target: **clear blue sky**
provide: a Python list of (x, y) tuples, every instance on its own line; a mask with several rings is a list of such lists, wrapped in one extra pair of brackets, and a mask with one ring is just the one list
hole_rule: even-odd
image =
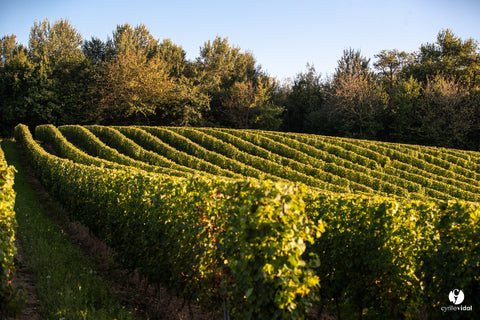
[(208, 40), (212, 40), (217, 36), (228, 37), (230, 43), (253, 53), (257, 61), (268, 74), (282, 80), (295, 77), (299, 72), (304, 72), (307, 63), (313, 64), (318, 72), (325, 76), (333, 73), (339, 59), (346, 48), (360, 49), (363, 55), (374, 60), (374, 55), (384, 49), (397, 49), (412, 52), (418, 49), (422, 43), (434, 42), (439, 31), (448, 28), (463, 39), (472, 38), (480, 41), (480, 0), (374, 0), (370, 1), (352, 0), (330, 0), (320, 1), (294, 0), (290, 1), (276, 0), (198, 1), (188, 0), (147, 1), (101, 0), (5, 0), (0, 6), (0, 36), (15, 33), (20, 43), (27, 45), (30, 30), (35, 20), (41, 21), (48, 17), (51, 22), (61, 18), (68, 19), (87, 40), (94, 36), (104, 40), (111, 36), (117, 24), (129, 23), (133, 25), (144, 23), (156, 39), (169, 38), (185, 50), (190, 60), (198, 56), (200, 47)]

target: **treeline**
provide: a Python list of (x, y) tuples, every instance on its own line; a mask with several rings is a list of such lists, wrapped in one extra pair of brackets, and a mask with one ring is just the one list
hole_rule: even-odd
[(447, 29), (439, 32), (436, 43), (421, 44), (419, 51), (411, 53), (395, 50), (383, 50), (377, 55), (372, 70), (369, 60), (358, 51), (350, 49), (344, 51), (333, 76), (329, 79), (322, 80), (313, 67), (308, 67), (307, 71), (298, 75), (291, 86), (286, 89), (280, 99), (285, 107), (282, 129), (291, 131), (419, 144), (478, 150), (480, 146), (480, 52), (477, 41), (472, 39), (462, 40)]
[(206, 42), (200, 49), (200, 56), (192, 61), (187, 60), (185, 50), (168, 39), (161, 41), (155, 39), (144, 25), (133, 27), (127, 24), (117, 26), (111, 38), (106, 41), (95, 38), (84, 40), (78, 31), (65, 19), (51, 23), (46, 20), (41, 22), (35, 22), (31, 30), (28, 47), (17, 43), (15, 35), (4, 36), (1, 41), (0, 86), (0, 102), (2, 127), (11, 129), (20, 122), (31, 126), (45, 123), (60, 124), (85, 124), (90, 123), (119, 124), (182, 125), (216, 125), (234, 127), (279, 128), (283, 108), (273, 105), (272, 96), (279, 84), (262, 72), (253, 55), (229, 44), (227, 39), (218, 37), (214, 40)]
[(0, 58), (0, 121), (2, 135), (11, 135), (15, 124), (23, 123), (33, 126), (45, 123), (57, 125), (82, 124), (128, 125), (132, 124), (253, 128), (313, 133), (473, 149), (480, 149), (480, 53), (477, 40), (462, 40), (449, 30), (440, 31), (435, 43), (422, 44), (417, 52), (411, 53), (395, 50), (384, 50), (375, 56), (373, 64), (359, 52), (351, 49), (345, 50), (333, 75), (323, 79), (311, 65), (290, 83), (281, 83), (261, 69), (253, 54), (230, 44), (227, 39), (219, 37), (204, 43), (197, 58), (189, 61), (183, 48), (167, 39), (161, 41), (153, 37), (145, 26), (118, 25), (107, 42), (94, 37), (87, 41), (67, 20), (34, 22), (27, 46), (17, 43), (15, 35), (1, 37)]

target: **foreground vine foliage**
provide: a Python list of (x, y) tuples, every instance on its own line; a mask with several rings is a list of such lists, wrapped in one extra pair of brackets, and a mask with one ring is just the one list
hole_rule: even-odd
[(94, 166), (88, 166), (59, 158), (48, 153), (35, 142), (26, 126), (18, 125), (16, 129), (16, 139), (23, 145), (30, 160), (45, 186), (68, 207), (78, 220), (82, 221), (114, 248), (119, 249), (127, 267), (137, 268), (152, 280), (163, 283), (170, 289), (194, 301), (210, 306), (217, 306), (225, 299), (233, 316), (240, 319), (251, 319), (300, 318), (311, 304), (313, 295), (307, 295), (317, 289), (319, 280), (311, 267), (317, 260), (312, 258), (306, 261), (302, 256), (306, 248), (305, 242), (313, 243), (321, 230), (321, 226), (314, 224), (305, 214), (302, 188), (270, 181), (207, 179), (193, 176), (187, 179), (151, 174), (132, 168), (128, 171)]
[(0, 147), (0, 316), (15, 316), (19, 314), (25, 302), (24, 296), (21, 291), (17, 290), (13, 287), (12, 282), (15, 271), (14, 257), (16, 253), (16, 248), (14, 243), (15, 239), (15, 234), (17, 223), (14, 210), (16, 194), (13, 188), (14, 183), (15, 169), (13, 166), (8, 166), (2, 149)]
[(241, 130), (150, 127), (57, 127), (46, 125), (35, 128), (37, 138), (50, 145), (58, 156), (46, 152), (34, 139), (26, 126), (17, 125), (14, 136), (23, 147), (43, 184), (81, 221), (118, 251), (125, 266), (134, 268), (192, 302), (218, 309), (223, 305), (233, 319), (304, 319), (311, 307), (344, 317), (391, 318), (442, 318), (441, 306), (448, 304), (448, 292), (461, 287), (471, 305), (479, 305), (480, 261), (479, 153), (307, 135)]

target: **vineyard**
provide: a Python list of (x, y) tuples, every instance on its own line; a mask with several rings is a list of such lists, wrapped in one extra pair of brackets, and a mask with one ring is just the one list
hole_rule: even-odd
[(448, 292), (461, 287), (469, 305), (480, 306), (480, 153), (469, 151), (311, 135), (251, 130), (173, 127), (37, 126), (33, 135), (25, 125), (15, 127), (15, 140), (22, 145), (38, 177), (50, 192), (67, 207), (73, 216), (119, 252), (119, 257), (126, 267), (138, 270), (153, 282), (160, 283), (189, 301), (214, 309), (223, 308), (225, 315), (234, 319), (303, 319), (309, 310), (334, 314), (338, 317), (402, 319), (407, 318), (438, 318), (443, 316), (440, 306), (448, 304)]

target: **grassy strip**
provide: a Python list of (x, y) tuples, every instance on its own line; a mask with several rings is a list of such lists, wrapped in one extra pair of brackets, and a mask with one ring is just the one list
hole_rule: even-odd
[(122, 307), (115, 297), (110, 291), (107, 284), (97, 275), (93, 264), (87, 261), (78, 247), (73, 244), (63, 230), (56, 225), (47, 215), (38, 198), (28, 181), (23, 171), (18, 154), (13, 141), (2, 141), (2, 146), (8, 163), (14, 166), (18, 171), (15, 177), (15, 190), (17, 194), (15, 209), (18, 223), (17, 236), (21, 243), (25, 256), (25, 264), (31, 272), (41, 306), (41, 317), (47, 319), (134, 319), (133, 315)]

